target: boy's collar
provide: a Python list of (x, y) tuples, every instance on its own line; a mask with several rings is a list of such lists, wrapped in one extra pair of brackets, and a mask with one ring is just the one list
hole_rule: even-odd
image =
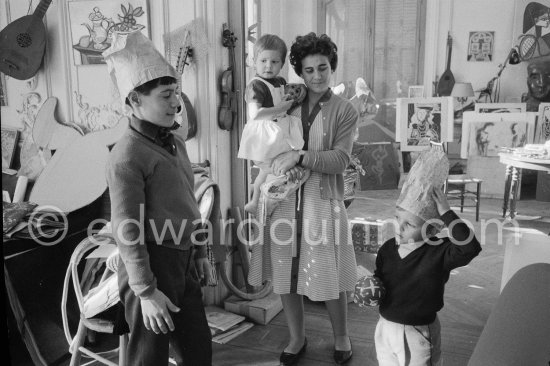
[(150, 139), (154, 141), (158, 134), (161, 127), (150, 122), (145, 120), (140, 119), (133, 115), (132, 114), (132, 118), (130, 122), (131, 127), (141, 134)]
[(399, 247), (402, 247), (410, 249), (414, 249), (418, 248), (422, 246), (427, 243), (424, 241), (419, 241), (411, 243), (403, 243), (401, 244), (396, 241), (396, 245)]
[(170, 127), (162, 127), (145, 120), (142, 120), (132, 115), (132, 119), (130, 122), (130, 128), (134, 130), (143, 136), (164, 149), (173, 155), (176, 155), (176, 146), (174, 140), (174, 136), (171, 132), (180, 126), (176, 122)]
[(169, 132), (175, 130), (180, 126), (176, 122), (170, 127), (162, 127), (148, 121), (140, 119), (133, 114), (130, 123), (131, 127), (146, 137), (154, 141), (158, 136), (160, 132)]

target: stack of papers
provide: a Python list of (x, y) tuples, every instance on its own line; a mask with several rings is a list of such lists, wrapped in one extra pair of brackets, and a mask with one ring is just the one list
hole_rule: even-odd
[(223, 344), (228, 342), (252, 327), (254, 323), (245, 322), (245, 317), (237, 314), (232, 313), (218, 307), (212, 306), (208, 306), (205, 308), (207, 320), (213, 337), (212, 340), (217, 343)]

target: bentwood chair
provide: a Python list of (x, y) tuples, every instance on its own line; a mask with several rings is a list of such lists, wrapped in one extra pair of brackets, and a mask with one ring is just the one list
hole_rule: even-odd
[[(460, 201), (460, 212), (463, 212), (464, 207), (475, 207), (476, 211), (476, 221), (479, 221), (480, 201), (481, 185), (483, 180), (478, 178), (472, 177), (465, 174), (450, 174), (444, 186), (444, 192), (446, 195), (448, 200), (453, 201)], [(432, 149), (446, 152), (444, 144), (431, 141), (430, 144)], [(473, 204), (465, 204), (466, 199), (473, 201)], [(475, 190), (469, 188), (475, 184)]]

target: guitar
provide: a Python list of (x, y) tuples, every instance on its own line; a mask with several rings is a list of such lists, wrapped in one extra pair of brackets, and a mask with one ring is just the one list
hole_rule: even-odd
[[(175, 121), (182, 127), (187, 119), (187, 133), (184, 137), (186, 141), (196, 136), (198, 128), (197, 118), (192, 104), (187, 95), (182, 92), (181, 77), (178, 80), (178, 85), (177, 89), (180, 93), (182, 110), (176, 117)], [(185, 66), (188, 65), (187, 59), (192, 56), (192, 49), (189, 45), (180, 47), (176, 66), (176, 70), (182, 77)], [(189, 34), (187, 31), (183, 44), (186, 45)]]
[(42, 20), (52, 0), (41, 0), (39, 4), (32, 15), (26, 15), (14, 21), (4, 28), (0, 33), (0, 71), (19, 80), (25, 80), (30, 78), (36, 74), (42, 63), (45, 51), (46, 37), (46, 30)]
[(227, 26), (227, 24), (224, 24), (224, 28), (222, 34), (222, 42), (223, 46), (228, 48), (230, 53), (230, 66), (222, 74), (221, 78), (222, 98), (222, 102), (219, 110), (218, 119), (218, 124), (220, 128), (229, 131), (231, 130), (237, 118), (237, 104), (236, 93), (234, 90), (234, 84), (233, 73), (235, 62), (234, 50), (236, 39), (237, 39)]
[(455, 83), (455, 79), (453, 74), (450, 69), (452, 48), (452, 38), (449, 32), (447, 40), (447, 60), (446, 69), (441, 78), (438, 84), (437, 93), (438, 91), (438, 96), (450, 96)]

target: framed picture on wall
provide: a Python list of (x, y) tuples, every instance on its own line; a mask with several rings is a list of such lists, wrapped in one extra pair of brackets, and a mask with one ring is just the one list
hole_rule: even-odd
[(493, 60), (494, 35), (495, 31), (474, 31), (469, 33), (468, 47), (468, 51), (467, 60), (470, 62), (489, 62)]
[(11, 168), (12, 163), (15, 152), (17, 146), (19, 135), (19, 130), (13, 128), (1, 127), (1, 139), (2, 161), (2, 168), (7, 169)]
[(75, 65), (105, 64), (102, 54), (111, 44), (113, 32), (127, 32), (140, 31), (149, 37), (150, 33), (148, 4), (146, 0), (99, 0), (85, 1), (68, 1), (68, 8), (71, 42)]
[(533, 142), (535, 126), (535, 121), (536, 113), (485, 113), (465, 112), (464, 115), (462, 129), (461, 158), (466, 159), (472, 156), (480, 157), (497, 156), (501, 149), (506, 148), (517, 148)]
[(401, 151), (420, 151), (430, 148), (430, 141), (445, 142), (453, 141), (453, 122), (454, 124), (452, 97), (441, 97), (439, 98), (397, 98), (396, 125), (396, 140), (401, 143)]
[(526, 113), (526, 103), (476, 103), (474, 109), (475, 113)]
[(539, 106), (539, 110), (536, 123), (535, 134), (533, 143), (538, 144), (543, 144), (550, 139), (550, 103), (541, 103)]

